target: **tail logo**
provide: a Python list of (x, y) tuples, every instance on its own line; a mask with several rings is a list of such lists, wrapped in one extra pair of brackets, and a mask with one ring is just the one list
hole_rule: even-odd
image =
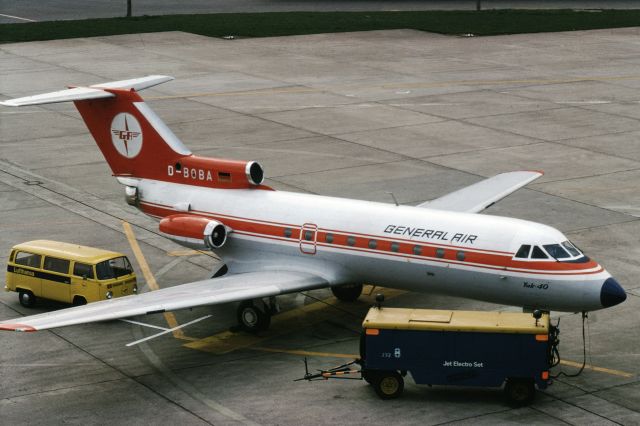
[(127, 158), (134, 158), (140, 153), (143, 140), (141, 127), (137, 119), (132, 115), (128, 113), (119, 113), (114, 118), (111, 124), (112, 142), (117, 151), (123, 156)]

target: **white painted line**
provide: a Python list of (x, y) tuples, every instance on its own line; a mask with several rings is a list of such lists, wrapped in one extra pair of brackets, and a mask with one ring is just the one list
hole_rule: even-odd
[[(146, 341), (153, 339), (162, 335), (170, 333), (174, 331), (185, 327), (211, 317), (213, 315), (208, 315), (170, 329), (166, 329), (163, 331), (136, 341), (129, 343), (124, 346), (128, 347), (133, 346)], [(146, 324), (137, 323), (143, 325), (148, 325)]]
[(21, 20), (31, 22), (38, 22), (36, 21), (31, 19), (25, 18), (9, 15), (4, 14), (0, 14), (1, 17), (5, 17), (13, 19)]
[(158, 279), (172, 269), (178, 264), (182, 262), (185, 258), (179, 257), (170, 262), (164, 266), (155, 274), (156, 280)]
[(584, 104), (588, 105), (593, 104), (608, 104), (612, 103), (611, 101), (597, 100), (592, 100), (590, 101), (558, 101), (554, 103), (559, 104), (575, 104), (579, 105)]
[(162, 330), (166, 331), (170, 330), (168, 328), (164, 327), (157, 326), (132, 320), (120, 319), (120, 321), (138, 325)]

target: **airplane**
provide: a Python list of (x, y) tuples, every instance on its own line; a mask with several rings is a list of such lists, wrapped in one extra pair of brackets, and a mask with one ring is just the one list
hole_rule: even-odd
[(399, 205), (272, 190), (264, 182), (264, 171), (259, 162), (200, 157), (193, 154), (138, 95), (139, 91), (174, 79), (168, 76), (152, 76), (79, 87), (0, 102), (0, 105), (14, 107), (73, 101), (118, 182), (124, 186), (126, 202), (159, 221), (159, 232), (178, 243), (194, 249), (212, 250), (225, 262), (206, 279), (140, 294), (0, 322), (0, 330), (26, 332), (230, 302), (240, 302), (237, 311), (238, 323), (248, 331), (266, 330), (277, 307), (276, 296), (328, 287), (339, 300), (354, 301), (360, 296), (364, 282), (412, 291), (443, 294), (532, 309), (577, 312), (593, 311), (617, 305), (627, 298), (622, 286), (598, 263), (588, 257), (559, 230), (535, 222), (478, 213), (544, 174), (539, 171), (518, 171), (499, 174), (433, 200), (414, 206)]

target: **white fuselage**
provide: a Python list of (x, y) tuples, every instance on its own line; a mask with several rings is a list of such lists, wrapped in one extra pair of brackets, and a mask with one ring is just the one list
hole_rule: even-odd
[(600, 294), (603, 283), (610, 275), (594, 261), (561, 262), (551, 259), (532, 261), (514, 259), (514, 254), (522, 244), (541, 244), (558, 243), (566, 239), (558, 230), (537, 223), (503, 217), (453, 212), (288, 192), (250, 189), (215, 189), (136, 178), (141, 210), (152, 216), (158, 217), (187, 212), (217, 220), (232, 230), (225, 245), (216, 251), (228, 267), (230, 273), (277, 269), (298, 270), (315, 273), (333, 283), (367, 283), (422, 292), (430, 292), (471, 298), (496, 303), (548, 310), (585, 311), (602, 308)]

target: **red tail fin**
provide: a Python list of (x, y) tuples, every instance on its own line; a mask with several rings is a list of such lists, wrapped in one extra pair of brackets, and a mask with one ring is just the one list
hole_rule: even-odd
[(34, 105), (69, 101), (73, 101), (94, 138), (115, 176), (143, 178), (195, 185), (222, 188), (250, 188), (271, 189), (261, 185), (264, 175), (262, 168), (257, 162), (251, 162), (195, 157), (140, 97), (136, 91), (171, 80), (169, 76), (149, 76), (143, 78), (107, 83), (86, 87), (79, 87), (61, 91), (0, 102), (0, 105), (11, 106)]
[(191, 153), (165, 125), (134, 90), (103, 89), (116, 97), (96, 100), (82, 100), (74, 102), (115, 176), (131, 176), (145, 178), (157, 178), (166, 174), (166, 165), (179, 163), (182, 158), (191, 156)]

